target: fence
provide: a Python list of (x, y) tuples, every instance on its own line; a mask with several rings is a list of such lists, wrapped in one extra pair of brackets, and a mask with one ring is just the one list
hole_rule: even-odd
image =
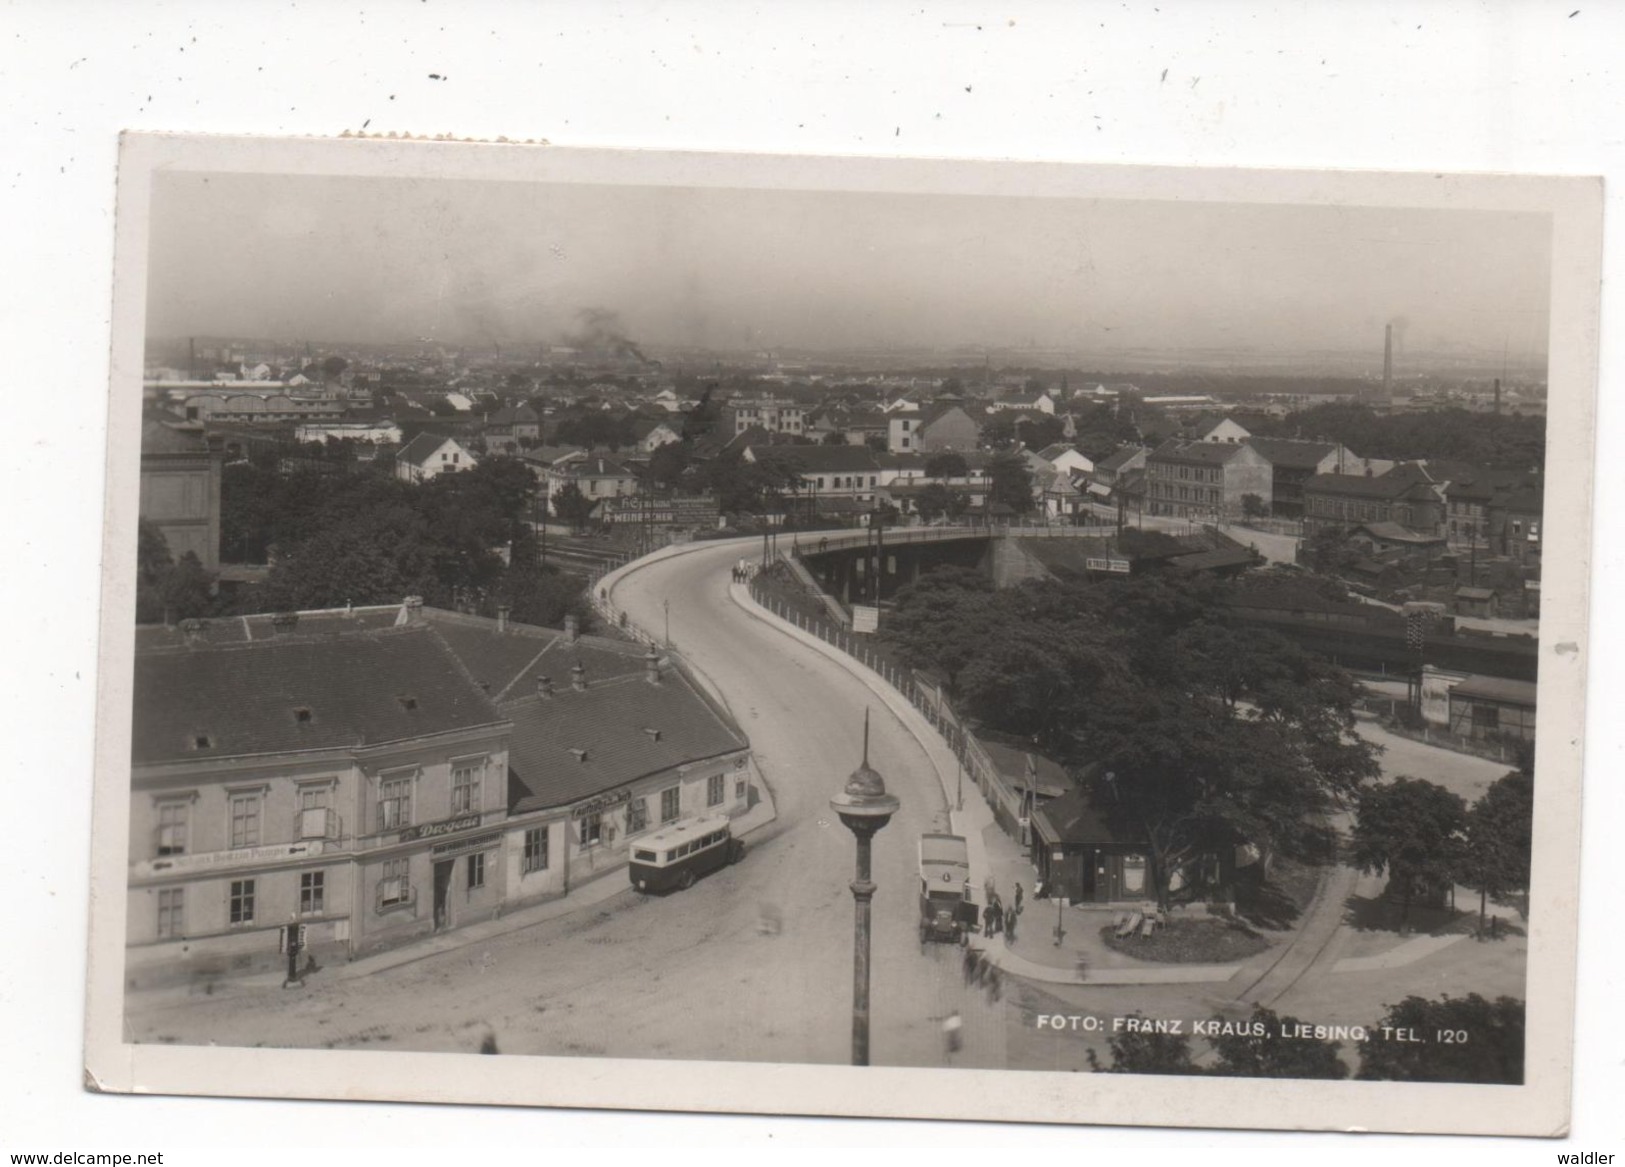
[(1425, 744), (1512, 765), (1518, 761), (1515, 750), (1502, 740), (1470, 738), (1429, 723), (1416, 727), (1406, 725), (1400, 718), (1401, 710), (1410, 708), (1404, 699), (1375, 696), (1368, 696), (1356, 701), (1357, 706), (1381, 718), (1383, 729), (1389, 733)]
[(818, 638), (872, 670), (923, 715), (955, 755), (961, 768), (960, 781), (968, 778), (988, 802), (1000, 827), (1020, 840), (1022, 797), (1008, 782), (948, 700), (941, 686), (914, 669), (895, 660), (867, 635), (855, 633), (824, 618), (799, 610), (771, 592), (770, 582), (759, 573), (748, 581), (752, 597), (765, 609), (800, 630)]
[(605, 626), (635, 641), (657, 648), (671, 647), (661, 639), (632, 621), (628, 613), (614, 604), (606, 590), (600, 587), (600, 583), (607, 575), (641, 556), (629, 552), (615, 558), (589, 576), (587, 585), (590, 604), (604, 622)]

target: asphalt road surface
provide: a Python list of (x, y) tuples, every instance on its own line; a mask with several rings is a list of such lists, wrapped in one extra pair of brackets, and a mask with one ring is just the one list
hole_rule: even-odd
[[(876, 699), (834, 664), (736, 607), (727, 592), (737, 546), (719, 544), (640, 568), (622, 581), (614, 599), (645, 627), (661, 629), (668, 598), (672, 641), (713, 681), (746, 731), (778, 805), (778, 820), (753, 838), (747, 859), (671, 896), (642, 898), (629, 889), (593, 909), (348, 982), (315, 977), (302, 993), (228, 986), (215, 996), (132, 1001), (127, 1021), (132, 1040), (229, 1045), (471, 1051), (492, 1034), (502, 1053), (845, 1063), (851, 1056), (854, 840), (827, 805), (860, 761), (864, 708), (872, 709), (870, 758), (903, 806), (875, 842), (871, 1060), (875, 1064), (1004, 1067), (1011, 998), (966, 986), (959, 948), (918, 943), (915, 844), (920, 833), (947, 825), (943, 795), (921, 749)], [(949, 1059), (941, 1020), (956, 1010), (964, 1019), (963, 1048)], [(783, 921), (777, 932), (761, 928), (765, 915)]]

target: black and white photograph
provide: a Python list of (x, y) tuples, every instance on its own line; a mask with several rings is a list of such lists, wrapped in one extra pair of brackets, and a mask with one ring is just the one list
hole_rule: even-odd
[(537, 146), (131, 135), (121, 151), (87, 1070), (108, 1090), (1182, 1125), (1543, 1133), (1567, 1121), (1587, 586), (1600, 190), (1595, 180), (1062, 166), (565, 150)]

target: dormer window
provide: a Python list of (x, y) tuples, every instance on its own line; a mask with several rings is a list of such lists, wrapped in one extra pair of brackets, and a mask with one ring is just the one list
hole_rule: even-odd
[(294, 710), (294, 718), (297, 724), (302, 725), (309, 725), (314, 717), (311, 709), (307, 707), (299, 707)]
[(199, 750), (206, 750), (212, 748), (212, 740), (209, 734), (203, 733), (198, 733), (194, 739), (194, 747)]
[(579, 748), (571, 748), (569, 751), (579, 763), (584, 763), (587, 759), (587, 750)]

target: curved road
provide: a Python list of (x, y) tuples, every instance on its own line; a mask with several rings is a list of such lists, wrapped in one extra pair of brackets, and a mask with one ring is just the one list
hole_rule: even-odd
[[(942, 1017), (957, 1009), (965, 1019), (965, 1044), (951, 1065), (1005, 1067), (1007, 1012), (1014, 1003), (965, 986), (958, 948), (917, 943), (915, 847), (919, 833), (948, 825), (941, 789), (921, 749), (877, 699), (836, 665), (740, 609), (729, 597), (730, 567), (743, 551), (730, 543), (706, 546), (636, 568), (615, 584), (614, 600), (646, 628), (660, 629), (668, 599), (672, 641), (721, 693), (748, 735), (776, 802), (779, 819), (752, 837), (746, 861), (708, 877), (688, 892), (645, 899), (628, 890), (580, 912), (362, 978), (324, 982), (318, 975), (304, 993), (228, 985), (212, 997), (132, 999), (126, 1020), (132, 1040), (236, 1045), (469, 1051), (492, 1033), (503, 1053), (844, 1063), (850, 1055), (854, 840), (827, 805), (860, 761), (863, 709), (872, 709), (870, 760), (902, 802), (901, 811), (875, 840), (871, 1060), (878, 1065), (943, 1065)], [(777, 933), (760, 930), (764, 910), (783, 919)]]

